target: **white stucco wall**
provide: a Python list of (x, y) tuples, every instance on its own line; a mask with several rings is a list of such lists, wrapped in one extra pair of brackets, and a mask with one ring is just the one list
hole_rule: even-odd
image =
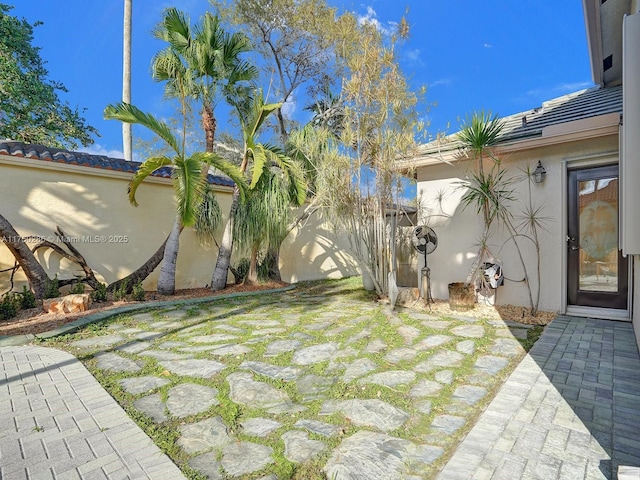
[[(175, 210), (170, 180), (151, 178), (139, 187), (137, 194), (138, 208), (129, 204), (127, 190), (130, 174), (0, 155), (0, 213), (8, 219), (21, 236), (42, 236), (52, 240), (56, 226), (60, 226), (68, 236), (76, 238), (75, 247), (81, 252), (100, 280), (109, 283), (125, 276), (138, 267), (154, 253), (167, 236), (172, 226)], [(314, 216), (286, 240), (281, 251), (282, 280), (289, 282), (348, 276), (358, 273), (355, 263), (348, 253), (348, 244), (344, 238), (332, 236), (329, 228), (320, 217)], [(185, 229), (181, 235), (176, 277), (176, 288), (203, 287), (210, 283), (217, 256), (216, 246), (200, 244), (192, 229)], [(79, 273), (79, 268), (49, 250), (37, 254), (50, 275), (58, 274), (59, 278), (70, 278)], [(216, 193), (224, 217), (230, 211), (231, 189), (222, 187)], [(6, 247), (0, 244), (0, 270), (12, 267), (15, 260)], [(0, 273), (0, 294), (9, 289), (9, 273)], [(155, 289), (159, 268), (143, 283), (146, 289)], [(15, 278), (18, 290), (25, 282), (25, 276), (19, 273)]]
[[(541, 248), (541, 284), (539, 309), (558, 312), (563, 309), (563, 249), (567, 248), (563, 224), (566, 207), (564, 177), (562, 173), (566, 162), (591, 158), (600, 154), (610, 154), (613, 160), (617, 159), (618, 142), (617, 135), (603, 138), (543, 147), (502, 155), (503, 165), (508, 169), (511, 176), (522, 176), (522, 170), (528, 163), (533, 169), (540, 159), (547, 172), (545, 183), (531, 185), (533, 207), (543, 206), (539, 216), (544, 217), (544, 230), (538, 231)], [(432, 226), (438, 235), (439, 243), (437, 250), (428, 258), (431, 273), (433, 297), (443, 299), (448, 298), (448, 283), (465, 281), (478, 249), (478, 243), (482, 230), (482, 217), (470, 207), (464, 210), (460, 204), (460, 199), (464, 192), (455, 185), (464, 179), (469, 167), (467, 162), (459, 162), (452, 165), (443, 163), (417, 168), (417, 190), (421, 207), (419, 214), (420, 222)], [(489, 242), (491, 251), (502, 262), (505, 278), (504, 285), (497, 290), (496, 303), (529, 306), (529, 299), (526, 286), (517, 280), (523, 280), (524, 273), (513, 244), (503, 229), (496, 228)], [(520, 242), (535, 296), (537, 287), (535, 250), (530, 242), (524, 239)], [(522, 223), (519, 217), (528, 201), (527, 181), (522, 181), (513, 185), (519, 200), (512, 208), (516, 224)]]

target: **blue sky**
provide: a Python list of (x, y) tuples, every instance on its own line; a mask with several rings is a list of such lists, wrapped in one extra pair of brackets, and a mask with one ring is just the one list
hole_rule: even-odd
[[(415, 85), (428, 85), (426, 101), (434, 104), (429, 113), (429, 133), (433, 136), (439, 132), (455, 133), (465, 115), (475, 110), (485, 109), (504, 116), (540, 106), (543, 101), (592, 86), (581, 0), (486, 0), (482, 2), (471, 0), (368, 0), (363, 3), (349, 0), (327, 0), (330, 5), (349, 10), (368, 21), (377, 22), (381, 29), (389, 29), (407, 11), (412, 36), (400, 49), (401, 65)], [(106, 104), (118, 102), (121, 97), (123, 0), (4, 0), (15, 6), (11, 15), (26, 18), (31, 24), (40, 19), (44, 24), (35, 29), (35, 45), (42, 47), (41, 56), (46, 60), (51, 79), (62, 82), (70, 92), (60, 96), (72, 105), (87, 109), (84, 114), (88, 122), (99, 130), (101, 136), (88, 151), (121, 157), (121, 124), (103, 120), (102, 113)], [(133, 0), (133, 32), (132, 104), (161, 117), (174, 113), (163, 100), (163, 86), (150, 80), (150, 59), (163, 45), (152, 37), (151, 32), (166, 7), (175, 6), (190, 13), (193, 21), (209, 8), (208, 0), (183, 0), (172, 2), (153, 0)]]

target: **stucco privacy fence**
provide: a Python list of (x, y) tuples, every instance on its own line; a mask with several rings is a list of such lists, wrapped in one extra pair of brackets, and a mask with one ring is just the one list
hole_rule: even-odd
[[(146, 180), (137, 193), (138, 207), (130, 206), (127, 195), (127, 187), (137, 164), (119, 159), (0, 140), (0, 167), (1, 173), (0, 210), (21, 236), (43, 238), (56, 242), (55, 230), (58, 225), (84, 257), (100, 281), (110, 283), (129, 274), (147, 260), (160, 246), (170, 231), (175, 213), (170, 171), (164, 170)], [(283, 281), (293, 283), (300, 281), (342, 277), (359, 274), (357, 264), (349, 253), (347, 240), (335, 234), (319, 215), (313, 215), (285, 239), (281, 249), (280, 264)], [(202, 245), (191, 229), (185, 229), (181, 235), (176, 277), (176, 288), (194, 288), (209, 285), (217, 256), (216, 244)], [(57, 273), (59, 278), (71, 278), (82, 273), (77, 266), (49, 249), (38, 250), (39, 259), (51, 277)], [(225, 219), (230, 207), (233, 185), (228, 178), (209, 175)], [(0, 245), (0, 271), (14, 266), (14, 258), (6, 247)], [(146, 289), (155, 289), (159, 267), (143, 283)], [(0, 276), (0, 291), (8, 291), (10, 275), (3, 272)], [(26, 282), (26, 277), (19, 271), (14, 278), (17, 287)]]

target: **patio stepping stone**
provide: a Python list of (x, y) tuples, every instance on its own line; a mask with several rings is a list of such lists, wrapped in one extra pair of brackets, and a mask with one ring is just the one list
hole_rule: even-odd
[(447, 350), (442, 350), (433, 355), (426, 360), (415, 365), (413, 369), (414, 371), (426, 373), (439, 368), (440, 367), (450, 367), (458, 364), (465, 358), (461, 353)]
[(420, 330), (412, 326), (406, 325), (401, 325), (398, 329), (398, 333), (404, 340), (405, 344), (409, 345), (413, 343), (418, 336), (420, 336), (421, 332)]
[(273, 449), (270, 447), (249, 442), (234, 442), (223, 447), (221, 464), (227, 474), (233, 477), (252, 473), (262, 469), (268, 465), (275, 462), (272, 457)]
[(372, 371), (377, 369), (378, 365), (372, 360), (368, 358), (362, 358), (358, 359), (347, 365), (344, 373), (342, 379), (343, 382), (349, 382)]
[(496, 336), (503, 337), (511, 338), (513, 337), (521, 339), (527, 339), (528, 334), (528, 330), (523, 328), (511, 328), (507, 329), (496, 329)]
[(132, 360), (121, 356), (116, 353), (111, 352), (103, 353), (99, 353), (94, 357), (98, 360), (96, 366), (100, 369), (115, 372), (126, 372), (133, 373), (141, 370), (141, 366)]
[(118, 333), (126, 335), (133, 335), (143, 331), (143, 329), (139, 328), (132, 327), (126, 328), (123, 327), (122, 329), (118, 330), (117, 329)]
[(385, 360), (393, 364), (399, 363), (403, 361), (410, 361), (414, 359), (418, 352), (414, 349), (405, 347), (401, 347), (390, 351), (384, 356)]
[(176, 444), (181, 447), (187, 454), (192, 454), (197, 453), (214, 448), (220, 448), (230, 444), (235, 444), (234, 439), (229, 435), (227, 427), (219, 416), (215, 416), (195, 423), (183, 425), (178, 427), (181, 435)]
[(410, 415), (406, 412), (390, 404), (378, 399), (355, 399), (342, 401), (334, 400), (328, 400), (323, 403), (319, 415), (329, 415), (340, 412), (356, 426), (360, 426), (374, 428), (383, 432), (387, 432), (400, 427), (409, 419)]
[(332, 321), (325, 321), (323, 322), (317, 322), (310, 324), (304, 326), (303, 328), (308, 331), (322, 331), (326, 330), (330, 327), (336, 322)]
[(486, 373), (490, 375), (495, 375), (503, 369), (508, 365), (508, 360), (504, 358), (500, 357), (492, 356), (486, 355), (488, 356), (480, 356), (474, 365), (475, 369)]
[(144, 313), (140, 313), (131, 315), (131, 317), (134, 321), (136, 323), (145, 323), (156, 320), (156, 316), (155, 316), (150, 312), (146, 312)]
[(308, 433), (300, 431), (288, 431), (281, 437), (284, 442), (285, 448), (284, 456), (288, 460), (295, 463), (302, 463), (312, 459), (327, 449), (327, 445), (322, 442), (322, 441), (310, 439)]
[(338, 344), (334, 342), (330, 342), (306, 347), (296, 351), (293, 356), (292, 363), (299, 365), (311, 365), (332, 359), (338, 350)]
[(436, 372), (434, 375), (435, 380), (440, 383), (448, 385), (452, 383), (453, 381), (453, 372), (450, 370), (443, 370)]
[(182, 418), (200, 413), (206, 411), (212, 406), (220, 404), (217, 398), (218, 393), (217, 389), (201, 385), (186, 383), (182, 383), (170, 389), (168, 393), (166, 405), (171, 415), (178, 418)]
[(430, 321), (434, 320), (438, 321), (439, 317), (427, 314), (416, 312), (411, 312), (410, 316), (411, 316), (412, 319), (423, 321)]
[(431, 401), (427, 400), (426, 400), (415, 403), (415, 407), (417, 411), (426, 415), (428, 415), (431, 413), (432, 405)]
[(195, 343), (216, 343), (227, 342), (230, 340), (235, 340), (239, 337), (236, 335), (225, 333), (218, 333), (216, 334), (204, 335), (200, 335), (189, 338), (189, 341)]
[(305, 429), (313, 433), (321, 435), (327, 437), (332, 437), (336, 435), (340, 432), (341, 428), (333, 424), (328, 423), (315, 420), (307, 419), (302, 419), (297, 421), (293, 426), (297, 428)]
[(227, 376), (227, 381), (230, 386), (230, 397), (233, 402), (244, 405), (250, 408), (257, 408), (266, 409), (270, 413), (279, 413), (301, 411), (304, 407), (301, 408), (293, 403), (285, 391), (276, 388), (264, 382), (255, 381), (250, 373), (240, 372), (236, 372)]
[(165, 405), (162, 401), (161, 394), (154, 394), (143, 397), (134, 401), (134, 408), (142, 412), (152, 418), (154, 422), (159, 423), (164, 422), (169, 419), (165, 411)]
[(345, 343), (347, 344), (351, 344), (359, 342), (361, 340), (369, 338), (371, 336), (372, 332), (369, 328), (364, 328), (363, 330), (355, 334), (350, 336), (346, 341)]
[(171, 352), (172, 351), (158, 350), (146, 350), (138, 354), (141, 356), (146, 356), (154, 358), (157, 360), (175, 360), (188, 359), (193, 357), (187, 354)]
[(459, 342), (456, 346), (456, 350), (461, 353), (468, 355), (472, 355), (475, 351), (475, 343), (471, 340), (466, 340)]
[(149, 328), (154, 329), (176, 329), (182, 327), (183, 325), (182, 323), (174, 321), (158, 321), (150, 324), (149, 323)]
[[(419, 471), (435, 461), (443, 454), (443, 448), (427, 445), (417, 445), (412, 442), (385, 434), (366, 431), (360, 431), (347, 438), (335, 449), (323, 470), (327, 478), (362, 479), (393, 479), (408, 478), (406, 469), (409, 465)], [(414, 476), (410, 478), (422, 478), (422, 476)]]
[(148, 342), (133, 341), (118, 346), (114, 348), (114, 350), (130, 354), (136, 354), (149, 348), (150, 348), (152, 344)]
[(213, 328), (227, 332), (240, 334), (241, 335), (245, 333), (246, 332), (244, 329), (234, 326), (226, 324), (218, 324), (213, 327)]
[(294, 332), (294, 333), (290, 335), (293, 339), (294, 338), (301, 340), (309, 340), (315, 338), (311, 335), (306, 333), (300, 332)]
[(464, 315), (454, 314), (449, 316), (453, 318), (455, 318), (454, 319), (468, 323), (474, 323), (478, 322), (479, 319), (474, 317)]
[(224, 369), (225, 365), (219, 362), (203, 359), (189, 359), (185, 360), (175, 360), (161, 361), (158, 363), (171, 372), (181, 376), (189, 376), (201, 378), (208, 378), (214, 375)]
[(166, 341), (156, 346), (159, 348), (163, 349), (167, 349), (178, 348), (187, 346), (187, 343), (183, 342), (175, 341)]
[(461, 326), (455, 327), (450, 330), (454, 335), (462, 337), (471, 338), (482, 338), (485, 333), (485, 328), (479, 325), (463, 325)]
[(162, 312), (160, 315), (160, 318), (173, 320), (180, 319), (186, 316), (187, 312), (184, 310), (178, 309), (180, 310), (174, 310)]
[(422, 325), (427, 328), (438, 330), (442, 330), (448, 328), (450, 324), (451, 326), (452, 321), (446, 321), (438, 320), (437, 317), (431, 317), (432, 319), (421, 322)]
[(430, 335), (425, 338), (413, 346), (417, 350), (422, 351), (437, 347), (446, 344), (455, 338), (447, 335), (435, 334), (437, 335)]
[(223, 475), (221, 469), (221, 465), (218, 460), (218, 453), (214, 451), (202, 454), (194, 457), (188, 460), (188, 464), (195, 470), (206, 477), (209, 480), (223, 480)]
[(281, 323), (276, 320), (241, 320), (237, 322), (237, 323), (259, 328), (272, 327), (280, 327)]
[(110, 335), (98, 336), (75, 341), (71, 343), (71, 346), (81, 348), (104, 347), (109, 347), (124, 341), (126, 338), (119, 334), (108, 334)]
[(170, 383), (170, 380), (154, 376), (143, 376), (141, 377), (137, 377), (127, 378), (119, 380), (119, 383), (126, 392), (135, 395), (145, 393)]
[(451, 435), (461, 428), (466, 422), (465, 418), (456, 416), (448, 415), (440, 415), (435, 417), (433, 421), (431, 426), (435, 429), (443, 432), (448, 435)]
[(328, 377), (312, 374), (308, 374), (299, 379), (296, 383), (296, 386), (299, 394), (302, 395), (303, 399), (306, 402), (322, 398), (325, 393), (330, 390), (333, 385), (336, 381), (336, 379), (332, 377)]
[(510, 357), (517, 356), (523, 354), (525, 351), (521, 343), (514, 339), (504, 338), (498, 338), (494, 340), (493, 345), (489, 348), (489, 352), (495, 355), (500, 355)]
[(254, 336), (268, 336), (285, 332), (287, 331), (287, 329), (282, 327), (273, 327), (269, 328), (258, 328), (251, 331), (251, 335)]
[(134, 335), (134, 339), (135, 338), (139, 340), (147, 341), (145, 340), (151, 341), (161, 337), (165, 335), (165, 333), (160, 332), (148, 331), (144, 331)]
[(277, 379), (289, 381), (295, 380), (302, 372), (302, 370), (298, 368), (289, 366), (287, 367), (276, 366), (261, 362), (253, 361), (245, 361), (240, 364), (239, 368), (241, 369), (253, 371), (253, 372), (273, 379)]
[(427, 397), (432, 396), (436, 394), (442, 389), (442, 385), (440, 383), (433, 381), (424, 379), (420, 381), (410, 390), (409, 395), (414, 398)]
[(364, 348), (363, 353), (370, 354), (374, 353), (378, 353), (386, 349), (387, 348), (387, 344), (381, 339), (376, 338), (376, 339), (371, 340), (368, 345)]
[(295, 350), (303, 344), (298, 340), (277, 340), (268, 344), (264, 354), (264, 356), (276, 356), (280, 354)]
[(218, 347), (209, 351), (209, 355), (220, 356), (227, 356), (232, 355), (237, 356), (247, 354), (253, 350), (249, 347), (237, 344), (231, 344)]
[(375, 384), (388, 387), (393, 387), (410, 383), (415, 380), (416, 376), (415, 372), (402, 370), (392, 370), (375, 374), (362, 378), (357, 382), (360, 384)]
[(455, 389), (452, 398), (456, 400), (459, 400), (470, 405), (474, 405), (475, 404), (486, 395), (487, 391), (485, 388), (474, 386), (467, 385), (463, 385)]
[(247, 435), (259, 437), (266, 437), (272, 432), (279, 428), (282, 424), (274, 420), (263, 418), (255, 417), (257, 418), (250, 418), (240, 423), (243, 429), (243, 433)]

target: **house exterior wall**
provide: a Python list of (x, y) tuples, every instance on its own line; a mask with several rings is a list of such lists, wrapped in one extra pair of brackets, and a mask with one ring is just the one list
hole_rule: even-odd
[[(541, 205), (544, 229), (539, 231), (541, 285), (539, 309), (559, 312), (563, 308), (564, 262), (563, 250), (566, 246), (564, 224), (566, 205), (566, 192), (564, 171), (566, 162), (608, 155), (613, 161), (617, 161), (618, 139), (613, 135), (608, 137), (529, 149), (501, 155), (502, 161), (510, 176), (522, 176), (522, 171), (528, 165), (532, 170), (540, 159), (547, 172), (545, 182), (541, 184), (531, 184), (531, 196), (534, 209)], [(431, 270), (432, 292), (434, 298), (447, 299), (449, 283), (465, 281), (475, 258), (482, 229), (482, 217), (471, 207), (464, 209), (460, 202), (464, 191), (457, 186), (471, 170), (468, 162), (456, 162), (452, 164), (443, 163), (417, 168), (417, 185), (420, 223), (433, 226), (439, 238), (438, 248), (428, 259)], [(498, 304), (529, 305), (528, 289), (521, 281), (525, 276), (513, 243), (504, 229), (494, 228), (489, 243), (489, 248), (502, 265), (505, 278), (504, 285), (498, 288), (494, 301)], [(520, 243), (535, 297), (537, 288), (536, 255), (531, 242), (524, 240)], [(512, 212), (515, 216), (515, 224), (522, 222), (518, 218), (528, 202), (528, 182), (523, 180), (513, 185), (519, 201), (513, 204)]]
[[(0, 211), (11, 223), (21, 237), (38, 236), (53, 240), (56, 226), (60, 226), (65, 233), (74, 240), (74, 245), (85, 258), (100, 280), (109, 283), (129, 274), (149, 258), (163, 242), (172, 227), (175, 212), (171, 182), (166, 179), (150, 178), (139, 188), (136, 197), (140, 206), (134, 207), (129, 204), (127, 190), (130, 174), (0, 155)], [(339, 277), (357, 274), (355, 263), (347, 253), (348, 245), (344, 238), (333, 237), (328, 226), (316, 217), (312, 217), (302, 229), (293, 233), (285, 242), (281, 251), (282, 280), (289, 282)], [(215, 245), (201, 245), (191, 228), (181, 234), (176, 276), (176, 288), (202, 287), (210, 283), (218, 252)], [(74, 274), (81, 274), (79, 267), (47, 249), (39, 251), (37, 255), (51, 276), (58, 272), (59, 278), (73, 278)], [(219, 187), (215, 192), (224, 216), (229, 213), (232, 191), (229, 187)], [(7, 248), (0, 244), (0, 271), (12, 267), (15, 261)], [(145, 289), (155, 289), (159, 267), (144, 282)], [(0, 293), (9, 290), (9, 273), (0, 273)], [(26, 278), (20, 272), (15, 276), (16, 288), (20, 289)]]

